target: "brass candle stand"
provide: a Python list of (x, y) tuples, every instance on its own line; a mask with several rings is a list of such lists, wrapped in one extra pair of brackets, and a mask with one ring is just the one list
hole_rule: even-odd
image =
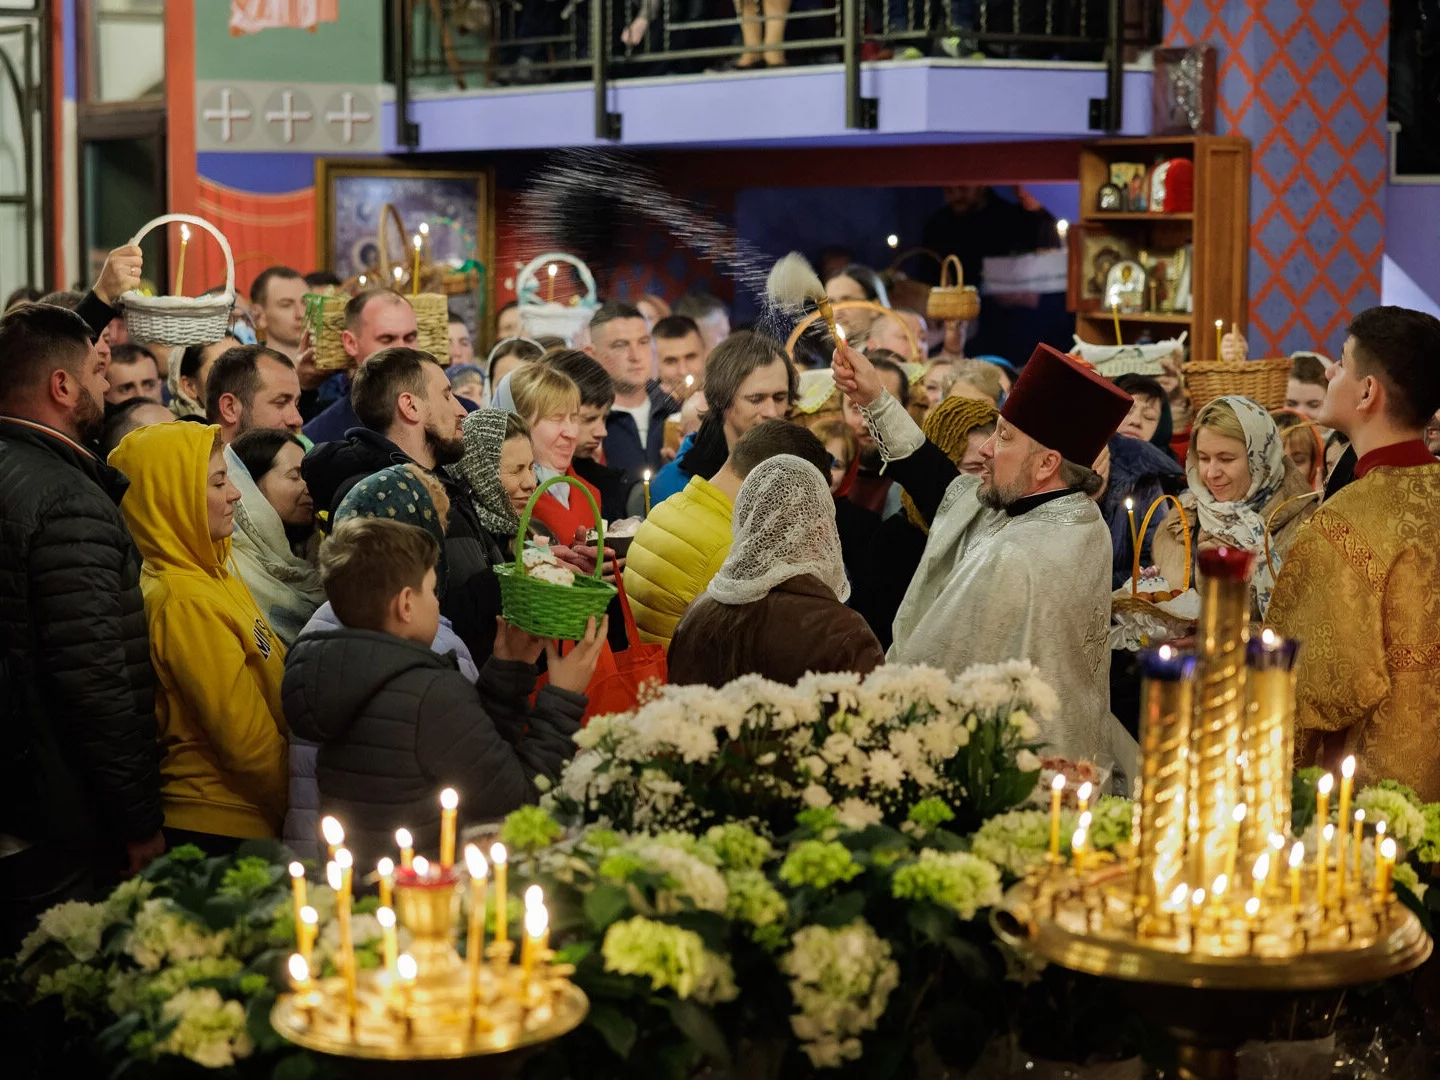
[(1079, 866), (1051, 858), (1010, 890), (992, 918), (998, 933), (1014, 946), (1065, 968), (1130, 983), (1137, 1008), (1150, 1010), (1175, 1038), (1181, 1080), (1220, 1080), (1234, 1075), (1234, 1051), (1244, 1039), (1262, 1034), (1263, 1020), (1296, 994), (1377, 981), (1415, 968), (1429, 957), (1433, 943), (1415, 915), (1395, 898), (1390, 881), (1391, 841), (1369, 882), (1340, 874), (1339, 859), (1359, 860), (1341, 844), (1319, 842), (1315, 858), (1306, 866), (1302, 847), (1289, 838), (1295, 644), (1268, 632), (1251, 642), (1247, 625), (1250, 555), (1225, 548), (1200, 553), (1203, 606), (1196, 658), (1165, 647), (1142, 656), (1141, 772), (1136, 835), (1114, 856), (1087, 855)]

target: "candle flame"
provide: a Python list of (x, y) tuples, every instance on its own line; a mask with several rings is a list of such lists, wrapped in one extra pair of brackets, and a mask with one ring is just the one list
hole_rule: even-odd
[(548, 265), (547, 272), (549, 277), (554, 278), (558, 272), (558, 266), (553, 263)]
[(543, 905), (527, 908), (525, 919), (526, 934), (532, 938), (541, 938), (548, 928), (548, 912)]
[(1063, 240), (1067, 237), (1070, 224), (1067, 219), (1061, 218), (1056, 220), (1056, 227), (1058, 236)]
[(693, 375), (687, 374), (684, 380), (686, 387), (693, 387), (695, 380)]
[(188, 224), (184, 224), (182, 223), (180, 227), (180, 231), (182, 243), (187, 243), (190, 238), (190, 230)]
[(467, 869), (472, 879), (479, 880), (485, 879), (488, 874), (488, 866), (484, 856), (476, 844), (467, 844), (464, 850), (464, 855)]
[(296, 879), (303, 878), (305, 874), (305, 870), (303, 864), (298, 861), (292, 861), (289, 865), (288, 870), (291, 877)]
[(1354, 816), (1354, 820), (1358, 823), (1363, 823), (1365, 820), (1366, 814), (1364, 809), (1356, 809)]
[(1333, 840), (1335, 833), (1335, 825), (1327, 823), (1322, 830), (1322, 837), (1327, 844)]
[(1217, 330), (1219, 329), (1223, 329), (1223, 319), (1217, 319), (1214, 324)]
[(343, 879), (342, 871), (338, 864), (333, 861), (327, 864), (326, 873), (327, 882), (332, 890), (339, 891), (341, 887)]
[(1085, 828), (1081, 828), (1076, 830), (1072, 836), (1072, 850), (1078, 850), (1084, 848), (1087, 835)]
[(1193, 892), (1191, 896), (1192, 905), (1196, 907), (1202, 906), (1206, 898), (1206, 890), (1202, 888), (1196, 888)]
[(1170, 906), (1177, 909), (1183, 906), (1189, 893), (1189, 888), (1187, 884), (1182, 883), (1177, 885), (1170, 895), (1169, 900)]
[(458, 794), (454, 788), (445, 788), (440, 795), (440, 802), (443, 809), (452, 811), (457, 809), (459, 800)]
[(1158, 650), (1158, 655), (1161, 660), (1167, 661), (1173, 658), (1175, 654), (1175, 650), (1170, 645), (1161, 645)]
[(393, 860), (388, 857), (383, 857), (377, 863), (377, 874), (383, 878), (387, 878), (393, 875), (395, 867)]
[(393, 276), (395, 281), (398, 282), (404, 277), (404, 269), (400, 266), (396, 266), (393, 270)]
[(335, 863), (343, 870), (351, 869), (354, 863), (353, 856), (349, 850), (345, 848), (339, 848), (335, 855)]
[(1133, 510), (1134, 506), (1134, 502), (1133, 498), (1127, 496), (1124, 501), (1127, 511)]
[(325, 816), (321, 822), (321, 830), (326, 843), (331, 846), (337, 847), (343, 844), (345, 835), (344, 830), (339, 821), (334, 816)]
[(398, 975), (403, 983), (413, 983), (418, 975), (418, 966), (413, 956), (408, 953), (402, 953), (397, 957), (396, 966)]
[(396, 923), (396, 917), (394, 912), (391, 908), (385, 907), (381, 907), (376, 910), (376, 920), (382, 928), (387, 929), (394, 927)]
[(423, 856), (416, 855), (413, 861), (413, 869), (416, 875), (421, 878), (429, 877), (429, 861)]
[(1248, 917), (1253, 918), (1258, 914), (1260, 907), (1260, 901), (1258, 897), (1253, 896), (1246, 901), (1245, 908), (1245, 912)]
[(493, 863), (498, 866), (502, 866), (506, 864), (508, 860), (508, 854), (505, 846), (498, 842), (492, 845), (490, 852), (490, 858)]
[(428, 236), (430, 231), (430, 226), (425, 221), (419, 224), (419, 231), (422, 236)]
[(899, 240), (897, 234), (889, 234), (886, 241), (888, 246), (892, 249), (898, 248)]
[(1052, 780), (1051, 785), (1052, 791), (1059, 792), (1063, 790), (1066, 784), (1066, 779), (1064, 775), (1057, 773)]
[(1387, 823), (1383, 820), (1376, 823), (1376, 833), (1377, 837), (1383, 837), (1387, 830)]
[(1078, 820), (1078, 824), (1081, 831), (1087, 831), (1093, 820), (1093, 814), (1088, 810), (1081, 814)]
[(1343, 777), (1347, 779), (1353, 778), (1356, 768), (1356, 760), (1353, 755), (1343, 759), (1341, 771)]
[(1246, 804), (1242, 803), (1236, 805), (1232, 811), (1231, 817), (1234, 823), (1239, 824), (1245, 819), (1247, 811)]
[(358, 286), (362, 289), (366, 288), (367, 280), (367, 276), (363, 274), (358, 276)]
[(1212, 885), (1212, 895), (1218, 899), (1223, 895), (1228, 887), (1228, 875), (1221, 873), (1215, 880)]
[(309, 966), (303, 955), (296, 953), (290, 956), (288, 963), (289, 974), (293, 982), (300, 984), (308, 982), (309, 978)]
[(314, 907), (308, 905), (303, 907), (300, 912), (300, 916), (301, 922), (308, 926), (313, 926), (318, 925), (318, 913)]
[(1381, 856), (1389, 861), (1395, 859), (1397, 847), (1396, 842), (1392, 837), (1386, 837), (1382, 843), (1380, 849)]
[(422, 236), (418, 234), (412, 238), (413, 246), (418, 253), (421, 250), (423, 242)]
[(1292, 847), (1289, 858), (1289, 866), (1293, 869), (1297, 869), (1302, 865), (1304, 857), (1304, 846), (1303, 842), (1297, 841)]
[(1256, 882), (1260, 882), (1268, 877), (1270, 864), (1270, 857), (1268, 853), (1263, 853), (1257, 858), (1252, 871), (1252, 877)]
[(1088, 801), (1093, 791), (1093, 785), (1087, 781), (1080, 786), (1077, 793), (1078, 798), (1082, 801)]
[(644, 482), (648, 483), (651, 479), (651, 471), (647, 469), (643, 471), (643, 478)]
[(1262, 632), (1262, 643), (1267, 647), (1273, 647), (1279, 643), (1281, 639), (1273, 630), (1267, 627)]
[(543, 891), (539, 885), (531, 885), (525, 890), (524, 897), (524, 907), (528, 910), (534, 907), (544, 907), (544, 902)]
[(1278, 853), (1282, 852), (1284, 848), (1285, 839), (1280, 833), (1272, 833), (1269, 838), (1270, 846)]
[(1333, 789), (1334, 783), (1334, 777), (1331, 773), (1326, 773), (1318, 780), (1317, 789), (1320, 794), (1329, 795)]
[(409, 830), (404, 828), (398, 828), (395, 833), (396, 845), (402, 849), (413, 848), (413, 837)]

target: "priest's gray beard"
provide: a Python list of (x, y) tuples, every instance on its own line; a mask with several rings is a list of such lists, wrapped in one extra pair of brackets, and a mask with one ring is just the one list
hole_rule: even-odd
[(1033, 453), (1024, 460), (1019, 476), (1008, 485), (998, 485), (995, 480), (993, 470), (993, 462), (987, 462), (984, 467), (981, 482), (977, 491), (977, 497), (981, 504), (992, 509), (1005, 509), (1026, 495), (1033, 481), (1031, 463), (1038, 454)]

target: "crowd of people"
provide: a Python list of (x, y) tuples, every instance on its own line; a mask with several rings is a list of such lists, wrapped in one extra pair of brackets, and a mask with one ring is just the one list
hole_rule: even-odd
[[(303, 296), (339, 282), (277, 266), (257, 276), (233, 337), (184, 349), (130, 339), (115, 301), (141, 279), (139, 248), (113, 251), (92, 291), (21, 299), (0, 317), (0, 689), (8, 721), (0, 817), (0, 953), (12, 947), (47, 906), (94, 893), (181, 842), (218, 854), (267, 836), (313, 855), (321, 813), (341, 815), (358, 858), (379, 855), (400, 823), (433, 846), (440, 786), (457, 788), (467, 820), (492, 820), (534, 798), (574, 752), (573, 733), (602, 702), (611, 708), (635, 657), (660, 655), (671, 682), (719, 685), (748, 674), (792, 683), (807, 672), (868, 672), (886, 663), (927, 663), (956, 674), (974, 663), (1029, 658), (1062, 698), (1061, 719), (1042, 734), (1054, 753), (1134, 776), (1137, 683), (1132, 654), (1112, 650), (1111, 593), (1160, 576), (1177, 590), (1201, 551), (1223, 544), (1255, 554), (1251, 617), (1301, 641), (1298, 711), (1305, 760), (1357, 754), (1363, 774), (1397, 779), (1440, 799), (1435, 713), (1440, 705), (1440, 422), (1440, 320), (1400, 307), (1356, 314), (1340, 362), (1297, 354), (1283, 410), (1236, 395), (1192, 401), (1178, 356), (1158, 374), (1109, 378), (1043, 344), (1021, 363), (964, 355), (964, 330), (891, 304), (878, 275), (856, 264), (831, 267), (826, 290), (836, 300), (863, 294), (885, 313), (847, 313), (847, 337), (814, 366), (757, 328), (735, 328), (716, 297), (609, 299), (571, 341), (531, 335), (513, 303), (484, 328), (451, 316), (448, 364), (419, 349), (415, 310), (400, 294), (357, 291), (344, 306), (343, 372), (318, 370)], [(573, 644), (542, 640), (506, 622), (497, 567), (534, 553), (619, 587), (610, 609)], [(1180, 505), (1138, 535), (1130, 515), (1168, 494)]]

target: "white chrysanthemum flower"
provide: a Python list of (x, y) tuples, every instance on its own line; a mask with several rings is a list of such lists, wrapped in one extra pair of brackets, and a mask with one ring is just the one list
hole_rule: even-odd
[(905, 780), (905, 769), (896, 756), (887, 750), (878, 750), (870, 755), (866, 770), (870, 783), (878, 787), (889, 789), (897, 789)]
[(1041, 763), (1039, 757), (1029, 750), (1022, 749), (1017, 752), (1015, 762), (1017, 770), (1021, 772), (1038, 772), (1041, 768)]
[(1039, 728), (1037, 723), (1025, 708), (1015, 709), (1010, 715), (1009, 721), (1012, 726), (1016, 728), (1021, 738), (1026, 741), (1032, 741), (1039, 736)]
[(225, 1001), (215, 988), (181, 990), (161, 1007), (161, 1022), (178, 1021), (166, 1040), (158, 1045), (159, 1051), (183, 1056), (207, 1068), (217, 1069), (232, 1066), (236, 1060), (246, 1057), (253, 1051), (253, 1044), (248, 1034), (244, 1007), (237, 1001)]
[(844, 800), (836, 808), (838, 822), (848, 828), (856, 830), (879, 824), (883, 821), (883, 812), (877, 807), (858, 798), (852, 797)]
[(830, 806), (833, 800), (828, 789), (818, 784), (810, 784), (803, 789), (801, 797), (807, 807), (820, 809)]

